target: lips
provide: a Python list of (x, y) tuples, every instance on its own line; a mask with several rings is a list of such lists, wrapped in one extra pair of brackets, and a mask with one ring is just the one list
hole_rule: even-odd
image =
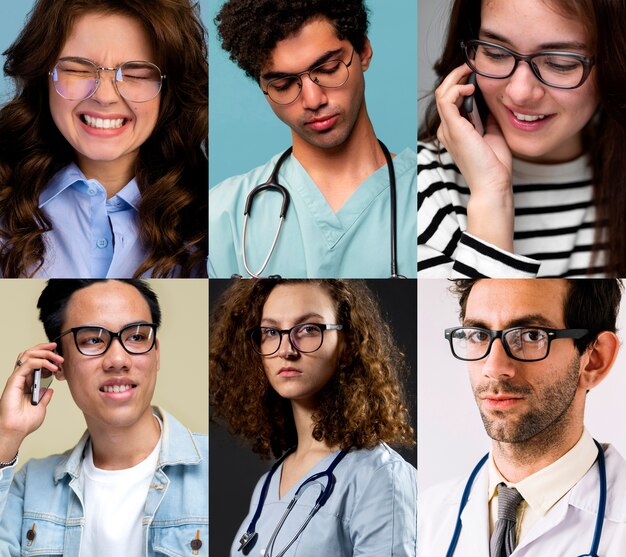
[(128, 116), (123, 114), (106, 114), (81, 112), (77, 115), (81, 126), (88, 134), (98, 136), (116, 136), (124, 132), (127, 128), (132, 119)]
[(305, 123), (306, 126), (316, 131), (325, 131), (331, 128), (335, 124), (339, 117), (339, 115), (331, 115), (327, 116), (321, 116), (313, 118), (309, 120)]
[(508, 120), (513, 127), (519, 130), (532, 132), (541, 130), (549, 122), (554, 118), (555, 114), (544, 114), (527, 111), (522, 111), (518, 109), (514, 110), (513, 108), (505, 106)]
[(302, 372), (295, 368), (289, 367), (284, 367), (279, 370), (277, 375), (281, 377), (294, 377), (298, 376), (302, 374)]
[(117, 393), (124, 392), (130, 389), (138, 387), (137, 385), (128, 379), (119, 379), (115, 380), (111, 380), (106, 382), (99, 388), (100, 392), (113, 393)]

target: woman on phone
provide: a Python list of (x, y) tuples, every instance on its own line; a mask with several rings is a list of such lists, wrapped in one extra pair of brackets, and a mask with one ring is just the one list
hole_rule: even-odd
[[(626, 83), (626, 46), (622, 30), (626, 15), (624, 0), (482, 0), (454, 0), (445, 49), (435, 68), (440, 80), (419, 135), (418, 162), (418, 265), (420, 276), (462, 276), (523, 277), (546, 276), (624, 276), (626, 272), (626, 243), (622, 224), (626, 199)], [(470, 95), (479, 109), (486, 132), (481, 136), (462, 110)], [(477, 86), (467, 82), (474, 73)]]
[(199, 19), (198, 8), (191, 0), (120, 1), (104, 0), (37, 0), (22, 33), (6, 52), (5, 73), (15, 81), (16, 96), (0, 110), (0, 277), (68, 277), (197, 276), (206, 274), (207, 238), (207, 71), (205, 31)]
[(252, 496), (249, 514), (243, 521), (231, 548), (231, 556), (250, 555), (280, 556), (289, 555), (316, 556), (388, 555), (415, 556), (416, 547), (416, 470), (386, 443), (409, 445), (415, 442), (397, 373), (403, 368), (402, 357), (367, 288), (353, 281), (325, 280), (248, 280), (235, 282), (223, 295), (211, 321), (210, 356), (210, 399), (214, 415), (224, 420), (232, 432), (250, 443), (254, 452), (279, 459), (270, 472), (260, 479)]

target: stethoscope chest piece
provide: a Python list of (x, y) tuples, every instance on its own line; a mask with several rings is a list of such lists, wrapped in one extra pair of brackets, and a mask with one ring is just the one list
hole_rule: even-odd
[(242, 551), (243, 555), (248, 555), (254, 546), (259, 535), (255, 532), (245, 532), (239, 540), (240, 546), (237, 551)]

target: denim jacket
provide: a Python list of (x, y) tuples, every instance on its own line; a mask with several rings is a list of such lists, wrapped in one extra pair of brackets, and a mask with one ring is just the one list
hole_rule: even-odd
[[(85, 519), (81, 493), (78, 482), (85, 448), (90, 436), (87, 431), (75, 447), (63, 454), (40, 459), (32, 459), (16, 474), (14, 465), (0, 470), (0, 556), (5, 557), (62, 555), (66, 557), (80, 557), (81, 540)], [(157, 467), (147, 496), (143, 521), (143, 545), (142, 556), (153, 557), (164, 555), (172, 557), (202, 556), (208, 557), (208, 439), (206, 435), (193, 434), (169, 414), (155, 407), (154, 411), (163, 421), (162, 442)]]

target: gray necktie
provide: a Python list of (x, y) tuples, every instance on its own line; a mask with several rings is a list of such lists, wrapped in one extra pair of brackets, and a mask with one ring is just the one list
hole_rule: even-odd
[(508, 557), (515, 550), (516, 518), (516, 511), (523, 498), (516, 489), (507, 487), (503, 482), (498, 485), (498, 517), (490, 541), (490, 557)]

